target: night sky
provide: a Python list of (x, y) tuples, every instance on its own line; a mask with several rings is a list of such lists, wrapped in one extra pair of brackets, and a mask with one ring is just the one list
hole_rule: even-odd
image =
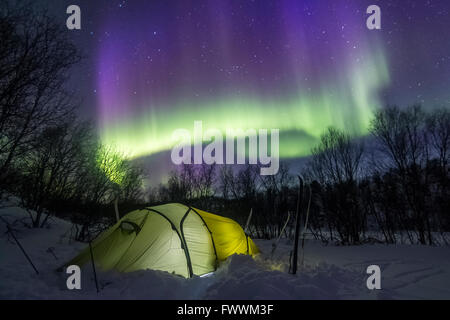
[[(40, 1), (50, 5), (52, 12), (64, 21), (66, 17), (65, 8), (70, 4), (79, 4), (82, 12), (82, 31), (69, 31), (86, 57), (84, 63), (75, 70), (70, 86), (83, 100), (81, 112), (84, 116), (96, 120), (103, 142), (114, 145), (134, 158), (166, 151), (172, 147), (171, 134), (177, 128), (192, 129), (194, 120), (202, 120), (204, 128), (255, 128), (280, 129), (280, 155), (285, 158), (305, 157), (325, 128), (332, 125), (358, 135), (365, 135), (373, 110), (391, 104), (405, 106), (420, 102), (425, 108), (450, 107), (450, 0), (357, 1), (353, 0), (232, 1), (228, 0), (128, 1), (74, 1)], [(380, 5), (382, 13), (382, 30), (366, 29), (366, 8), (371, 4)]]

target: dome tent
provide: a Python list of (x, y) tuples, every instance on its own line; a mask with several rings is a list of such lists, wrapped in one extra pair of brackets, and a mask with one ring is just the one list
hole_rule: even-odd
[[(124, 216), (113, 226), (101, 234), (97, 239), (92, 242), (92, 250), (96, 266), (103, 270), (116, 270), (122, 272), (127, 272), (145, 269), (161, 270), (188, 277), (195, 275), (203, 275), (215, 271), (218, 263), (233, 254), (246, 254), (253, 255), (259, 252), (255, 244), (244, 232), (238, 223), (231, 219), (223, 217), (177, 203), (171, 203), (133, 211)], [(65, 265), (83, 265), (90, 260), (90, 251), (88, 247)]]

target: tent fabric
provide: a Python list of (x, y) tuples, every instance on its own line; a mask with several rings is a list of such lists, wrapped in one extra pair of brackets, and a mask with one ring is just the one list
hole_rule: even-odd
[[(103, 270), (115, 270), (121, 272), (128, 272), (145, 269), (161, 270), (187, 277), (194, 275), (203, 275), (215, 271), (219, 262), (234, 254), (244, 254), (255, 255), (260, 251), (252, 240), (246, 235), (238, 223), (231, 219), (212, 214), (201, 210), (176, 203), (171, 203), (133, 211), (124, 216), (113, 226), (104, 232), (91, 244), (95, 263), (97, 267)], [(81, 266), (90, 261), (91, 256), (89, 246), (64, 266), (77, 265)]]
[(213, 235), (217, 254), (217, 259), (220, 261), (224, 260), (229, 256), (235, 254), (245, 254), (254, 255), (258, 253), (259, 251), (257, 247), (254, 243), (251, 238), (246, 236), (243, 230), (238, 223), (231, 219), (209, 213), (198, 209), (194, 209), (203, 219), (208, 226)]

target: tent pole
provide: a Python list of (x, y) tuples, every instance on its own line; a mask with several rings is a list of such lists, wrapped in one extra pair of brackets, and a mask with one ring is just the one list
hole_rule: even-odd
[(312, 186), (308, 185), (309, 194), (309, 198), (306, 213), (306, 218), (305, 223), (302, 234), (302, 252), (301, 267), (303, 270), (304, 262), (304, 254), (305, 248), (304, 250), (305, 242), (305, 234), (307, 230), (309, 218), (310, 207), (311, 203), (312, 193), (311, 187)]
[(285, 230), (290, 219), (290, 215), (291, 215), (289, 211), (288, 210), (288, 215), (286, 221), (281, 230), (280, 235), (279, 233), (278, 237), (274, 243), (272, 243), (272, 245), (271, 258), (272, 258), (275, 251), (282, 235)]
[(299, 237), (300, 223), (301, 218), (300, 217), (300, 213), (303, 194), (303, 179), (299, 176), (298, 175), (299, 181), (299, 190), (297, 203), (296, 214), (295, 236), (294, 237), (294, 249), (292, 263), (292, 274), (296, 274), (297, 270), (298, 248)]
[(91, 258), (92, 265), (94, 276), (94, 278), (96, 286), (97, 293), (99, 293), (98, 283), (97, 278), (96, 272), (94, 259), (93, 252), (92, 248), (91, 241), (89, 241), (89, 246)]
[(246, 224), (244, 229), (244, 233), (246, 233), (247, 234), (250, 223), (252, 216), (252, 208), (251, 208)]
[(37, 269), (30, 258), (27, 254), (26, 252), (18, 240), (15, 236), (12, 230), (8, 224), (7, 227), (7, 231), (13, 238), (21, 250), (24, 255), (35, 271), (38, 276), (39, 273)]

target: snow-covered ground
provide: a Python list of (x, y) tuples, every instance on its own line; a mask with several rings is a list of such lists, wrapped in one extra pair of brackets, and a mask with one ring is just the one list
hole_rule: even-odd
[[(311, 240), (306, 243), (304, 263), (296, 276), (287, 273), (291, 244), (281, 241), (273, 257), (270, 255), (272, 242), (265, 240), (255, 240), (263, 253), (253, 259), (248, 256), (233, 256), (223, 263), (215, 273), (207, 277), (187, 279), (164, 272), (148, 270), (124, 274), (112, 272), (97, 272), (101, 292), (97, 294), (92, 271), (89, 265), (82, 269), (82, 290), (67, 290), (66, 285), (67, 274), (54, 271), (63, 263), (78, 253), (86, 245), (68, 241), (71, 223), (54, 218), (47, 229), (27, 229), (20, 221), (14, 224), (17, 236), (39, 271), (39, 276), (35, 273), (18, 247), (6, 233), (6, 224), (0, 218), (0, 299), (450, 299), (450, 248), (403, 245), (392, 246), (378, 245), (369, 245), (348, 247), (326, 246)], [(373, 263), (381, 267), (381, 290), (368, 290), (366, 286), (366, 268)], [(10, 223), (20, 218), (25, 218), (29, 215), (19, 207), (0, 209), (0, 215)]]

